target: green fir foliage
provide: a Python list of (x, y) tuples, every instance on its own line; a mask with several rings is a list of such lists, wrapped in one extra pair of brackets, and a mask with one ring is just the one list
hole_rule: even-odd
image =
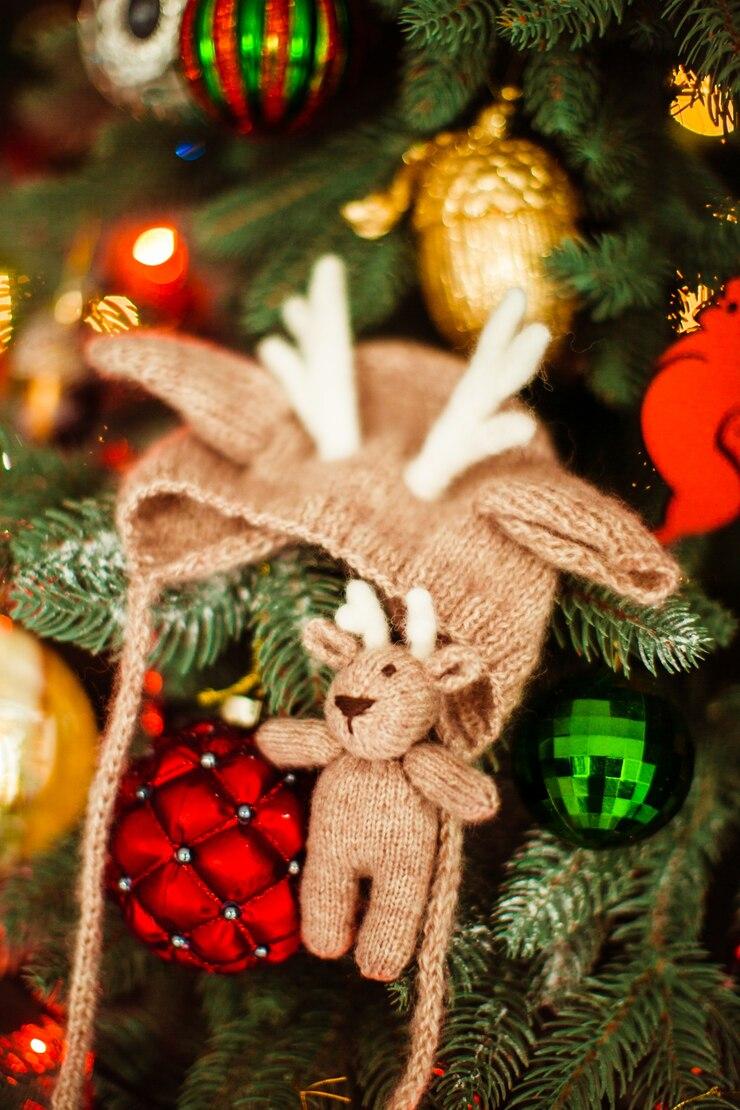
[[(73, 643), (94, 653), (119, 649), (125, 620), (126, 581), (124, 557), (112, 518), (111, 498), (68, 503), (59, 509), (50, 509), (16, 537), (11, 546), (15, 565), (12, 597), (16, 619), (39, 635)], [(155, 606), (156, 643), (152, 655), (152, 662), (184, 672), (194, 667), (202, 668), (212, 663), (231, 641), (239, 638), (245, 630), (251, 575), (250, 570), (219, 574), (206, 581), (166, 590)]]
[(710, 600), (694, 584), (657, 607), (646, 607), (620, 597), (604, 587), (568, 576), (563, 582), (553, 620), (553, 631), (560, 646), (570, 644), (576, 652), (587, 660), (602, 658), (613, 670), (622, 670), (629, 675), (633, 661), (637, 660), (654, 676), (660, 665), (668, 674), (697, 667), (710, 651), (730, 644), (738, 627), (734, 616), (717, 603)]
[[(251, 258), (249, 281), (243, 293), (242, 316), (247, 334), (260, 335), (280, 324), (279, 311), (286, 298), (304, 287), (315, 257), (330, 250), (341, 254), (348, 267), (353, 325), (359, 331), (388, 317), (411, 282), (414, 264), (402, 229), (374, 244), (358, 238), (341, 217), (340, 208), (345, 202), (362, 197), (387, 181), (414, 135), (390, 116), (380, 122), (331, 135), (318, 142), (298, 143), (285, 163), (272, 166), (270, 174), (240, 185), (200, 208), (195, 221), (196, 240), (205, 255), (215, 258)], [(306, 209), (311, 211), (310, 227), (306, 222)]]
[(518, 0), (514, 3), (507, 4), (500, 18), (500, 26), (505, 37), (518, 49), (527, 49), (536, 47), (549, 49), (564, 37), (573, 47), (580, 47), (605, 34), (614, 21), (620, 22), (631, 0)]
[(408, 0), (400, 12), (399, 24), (405, 36), (406, 50), (400, 93), (401, 114), (419, 131), (432, 133), (452, 124), (484, 86), (491, 67), (495, 43), (496, 17), (499, 6), (494, 0), (477, 0), (461, 5), (453, 0)]
[(596, 853), (586, 849), (575, 849), (544, 831), (533, 836), (511, 862), (508, 877), (498, 901), (494, 921), (494, 934), (511, 959), (532, 959), (549, 951), (555, 946), (569, 943), (583, 929), (592, 929), (595, 924), (626, 890), (629, 862), (629, 853), (608, 851)]
[(251, 623), (254, 639), (255, 661), (265, 692), (269, 713), (281, 711), (298, 716), (319, 710), (331, 674), (311, 658), (302, 646), (301, 631), (307, 621), (314, 618), (333, 618), (343, 599), (345, 580), (340, 574), (336, 565), (317, 555), (301, 552), (287, 555), (280, 560), (260, 567), (254, 579)]
[[(317, 708), (325, 688), (327, 675), (310, 661), (301, 645), (300, 634), (303, 623), (314, 616), (332, 616), (341, 603), (343, 580), (336, 566), (310, 552), (293, 552), (259, 568), (247, 567), (217, 574), (207, 579), (164, 590), (154, 606), (155, 643), (151, 663), (181, 675), (207, 668), (249, 631), (255, 639), (256, 658), (271, 711), (281, 708), (299, 714)], [(68, 503), (48, 511), (21, 530), (11, 544), (13, 564), (11, 597), (15, 619), (41, 636), (73, 643), (95, 654), (120, 648), (127, 604), (125, 560), (113, 521), (111, 497)]]
[(710, 76), (716, 84), (724, 86), (735, 96), (740, 96), (740, 9), (734, 0), (670, 0), (665, 5), (664, 16), (674, 23), (679, 55), (684, 63), (699, 74)]
[(269, 976), (242, 976), (232, 982), (207, 977), (200, 982), (211, 1027), (205, 1049), (188, 1073), (177, 1101), (178, 1110), (203, 1110), (207, 1106), (252, 1107), (264, 1110), (294, 1110), (301, 1090), (323, 1075), (336, 1075), (341, 1064), (336, 1055), (328, 1056), (329, 1045), (337, 1049), (336, 1034), (343, 1021), (342, 993), (337, 965), (323, 965), (322, 974), (317, 975), (315, 966), (305, 957), (296, 957), (288, 967), (271, 969)]

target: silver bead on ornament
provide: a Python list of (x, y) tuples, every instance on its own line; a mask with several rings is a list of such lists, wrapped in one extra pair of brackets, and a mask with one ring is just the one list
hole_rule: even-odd
[(153, 114), (161, 118), (180, 118), (193, 112), (193, 105), (185, 83), (179, 73), (180, 29), (186, 0), (83, 0), (78, 25), (82, 57), (91, 80), (106, 98), (136, 115)]

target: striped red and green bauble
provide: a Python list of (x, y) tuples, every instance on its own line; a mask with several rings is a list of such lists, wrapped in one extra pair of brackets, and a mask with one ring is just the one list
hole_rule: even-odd
[(243, 134), (296, 129), (310, 122), (336, 90), (347, 70), (349, 25), (348, 0), (187, 0), (182, 21), (181, 50), (184, 73), (200, 104)]

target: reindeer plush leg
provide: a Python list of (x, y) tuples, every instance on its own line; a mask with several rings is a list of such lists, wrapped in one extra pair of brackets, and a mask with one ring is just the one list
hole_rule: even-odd
[(326, 853), (309, 851), (301, 884), (302, 936), (306, 948), (315, 955), (327, 959), (337, 958), (349, 951), (353, 940), (359, 890), (358, 876), (348, 863), (331, 858)]
[(373, 877), (368, 907), (359, 933), (354, 956), (363, 977), (384, 981), (391, 981), (397, 978), (410, 961), (414, 953), (428, 893), (433, 855), (426, 864), (421, 850), (420, 854), (401, 868), (395, 860), (386, 861)]

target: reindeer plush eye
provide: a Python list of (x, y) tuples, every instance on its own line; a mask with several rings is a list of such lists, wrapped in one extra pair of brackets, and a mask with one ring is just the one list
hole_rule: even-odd
[(127, 20), (129, 28), (135, 37), (141, 39), (148, 39), (156, 30), (162, 14), (160, 0), (129, 0)]
[(392, 664), (388, 664), (383, 667), (381, 672), (384, 676), (389, 677), (397, 673), (397, 668)]

